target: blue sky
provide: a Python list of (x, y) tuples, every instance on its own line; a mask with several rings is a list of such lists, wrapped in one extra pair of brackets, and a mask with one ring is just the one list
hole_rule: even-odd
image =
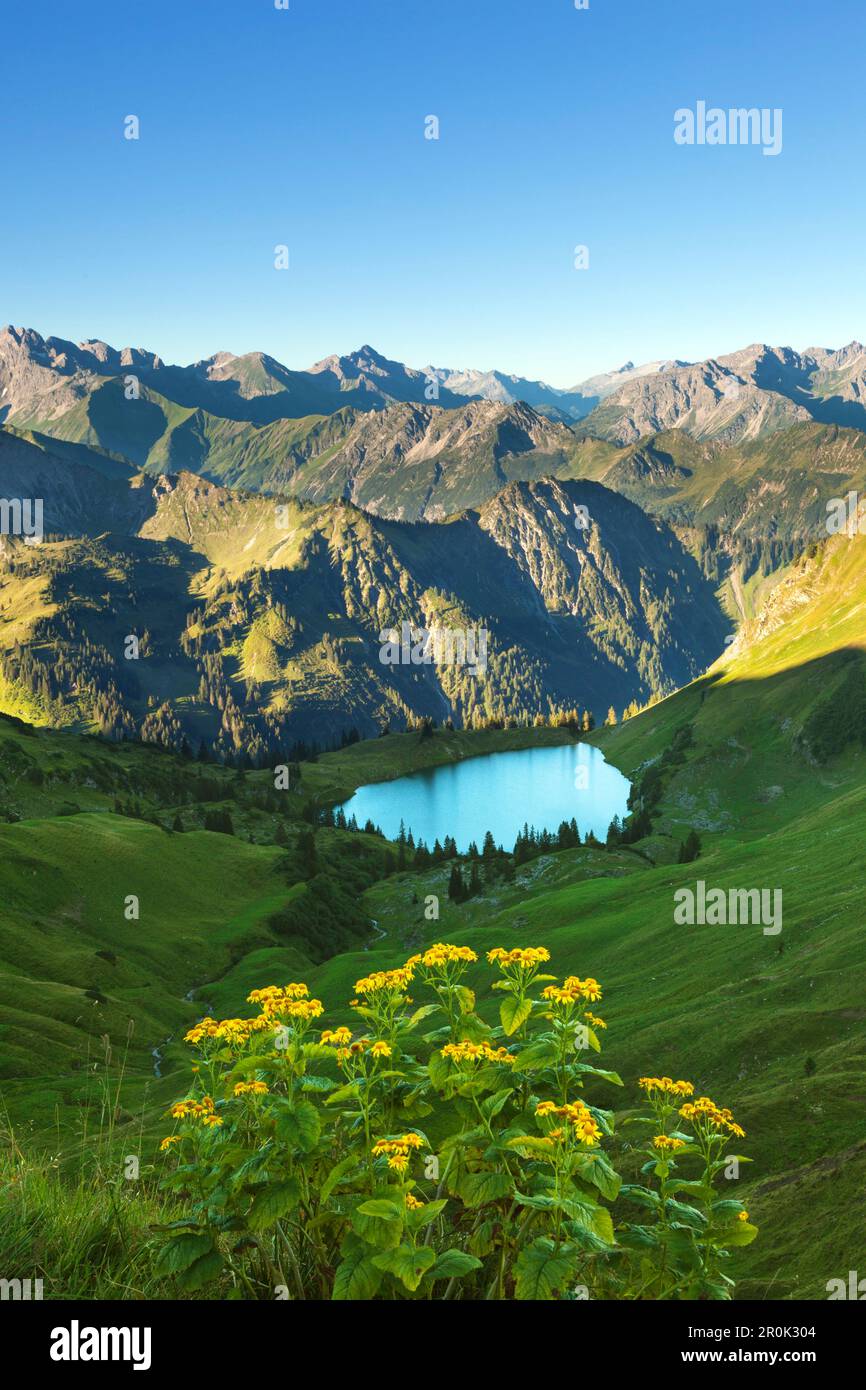
[[(0, 234), (0, 319), (58, 336), (146, 346), (173, 362), (261, 348), (295, 368), (366, 342), (416, 366), (499, 368), (565, 386), (625, 361), (715, 355), (756, 341), (835, 346), (866, 334), (863, 60), (866, 11), (860, 0), (727, 0), (724, 6), (677, 0), (593, 0), (583, 12), (570, 0), (291, 0), (288, 12), (268, 0), (85, 0), (75, 5), (49, 1), (6, 11), (2, 131), (3, 211)], [(680, 147), (673, 141), (674, 111), (702, 100), (713, 106), (783, 108), (783, 150), (775, 159), (754, 147)], [(123, 139), (124, 116), (140, 118), (140, 140)], [(290, 270), (274, 270), (275, 245), (289, 246)], [(440, 118), (440, 140), (424, 140), (425, 116)], [(573, 269), (577, 244), (589, 246), (589, 270)]]

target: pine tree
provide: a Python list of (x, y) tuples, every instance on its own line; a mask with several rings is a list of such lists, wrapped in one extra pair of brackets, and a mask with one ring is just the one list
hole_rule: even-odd
[(448, 887), (448, 896), (454, 903), (460, 903), (464, 901), (466, 897), (466, 892), (461, 870), (460, 865), (456, 863), (452, 864)]

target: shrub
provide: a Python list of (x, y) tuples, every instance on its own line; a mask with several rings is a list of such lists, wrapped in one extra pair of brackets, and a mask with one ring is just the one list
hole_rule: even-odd
[[(593, 1098), (601, 1088), (623, 1086), (618, 1075), (587, 1061), (607, 1024), (590, 1010), (603, 993), (595, 979), (542, 974), (550, 954), (543, 948), (489, 951), (500, 1001), (496, 1026), (482, 1019), (464, 976), (479, 960), (467, 946), (435, 945), (400, 967), (358, 979), (352, 1004), (358, 1025), (315, 1029), (325, 1009), (301, 982), (254, 990), (248, 1000), (261, 1010), (253, 1018), (199, 1021), (185, 1039), (199, 1052), (192, 1091), (170, 1109), (178, 1125), (160, 1144), (173, 1166), (164, 1179), (167, 1189), (189, 1195), (188, 1219), (174, 1223), (156, 1267), (186, 1292), (206, 1288), (213, 1296), (315, 1299), (727, 1299), (734, 1284), (723, 1268), (731, 1250), (757, 1235), (739, 1199), (720, 1199), (713, 1184), (729, 1160), (730, 1136), (744, 1137), (732, 1115), (681, 1079), (641, 1077), (641, 1109), (628, 1115), (629, 1144), (619, 1146), (614, 1114)], [(638, 1180), (624, 1184), (617, 1170), (617, 1147)], [(417, 1007), (408, 996), (409, 987), (429, 994)]]

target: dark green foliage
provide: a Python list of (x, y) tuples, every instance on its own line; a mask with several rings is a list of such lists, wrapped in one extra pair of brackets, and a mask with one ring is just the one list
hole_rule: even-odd
[(689, 833), (684, 842), (681, 842), (679, 856), (679, 863), (689, 863), (694, 861), (699, 857), (701, 849), (701, 841), (696, 831), (693, 828)]
[(866, 680), (863, 663), (859, 658), (847, 655), (847, 669), (842, 679), (828, 696), (819, 702), (803, 725), (802, 736), (816, 759), (822, 763), (844, 751), (851, 743), (866, 747)]

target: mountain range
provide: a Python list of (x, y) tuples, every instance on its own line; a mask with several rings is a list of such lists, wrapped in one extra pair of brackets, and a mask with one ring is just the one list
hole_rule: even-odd
[[(866, 434), (859, 426), (866, 390), (866, 353), (857, 343), (838, 351), (754, 348), (699, 364), (667, 362), (625, 367), (565, 392), (503, 374), (410, 369), (366, 347), (297, 373), (263, 354), (219, 354), (186, 367), (168, 367), (154, 352), (61, 340), (9, 327), (0, 333), (0, 495), (43, 498), (46, 545), (3, 544), (0, 648), (3, 707), (26, 717), (177, 745), (204, 740), (225, 756), (247, 747), (255, 759), (290, 741), (335, 738), (427, 717), (459, 722), (533, 717), (576, 706), (598, 715), (663, 694), (698, 675), (799, 553), (825, 535), (827, 502), (866, 485)], [(490, 668), (480, 675), (440, 668), (385, 669), (374, 656), (378, 632), (402, 621), (491, 630)], [(147, 660), (134, 667), (122, 658), (122, 638), (147, 631)], [(573, 523), (582, 508), (592, 520), (584, 534)]]
[[(238, 356), (223, 351), (187, 366), (168, 366), (156, 353), (139, 348), (116, 349), (96, 339), (77, 344), (9, 325), (0, 331), (0, 420), (19, 429), (42, 429), (61, 438), (76, 439), (87, 433), (95, 446), (112, 448), (99, 437), (103, 411), (97, 405), (92, 419), (87, 407), (108, 381), (125, 382), (134, 377), (137, 388), (174, 408), (173, 415), (194, 411), (254, 427), (353, 409), (362, 412), (408, 403), (450, 409), (461, 407), (467, 398), (504, 406), (521, 402), (564, 423), (586, 420), (586, 432), (622, 445), (663, 429), (681, 428), (699, 438), (752, 439), (807, 419), (861, 428), (866, 422), (866, 349), (856, 340), (841, 349), (772, 347), (760, 343), (696, 363), (677, 360), (626, 365), (564, 389), (499, 371), (457, 370), (439, 367), (413, 368), (385, 357), (368, 345), (346, 355), (331, 355), (305, 370), (290, 369), (265, 353), (253, 352)], [(133, 442), (140, 449), (148, 433)]]
[[(44, 508), (43, 545), (5, 536), (0, 561), (0, 697), (4, 709), (39, 723), (95, 728), (112, 737), (134, 735), (175, 748), (205, 741), (225, 756), (245, 750), (254, 760), (298, 740), (329, 741), (354, 728), (367, 735), (423, 717), (471, 724), (479, 718), (530, 718), (554, 708), (604, 710), (674, 688), (696, 675), (721, 649), (728, 625), (697, 562), (673, 532), (624, 497), (592, 481), (511, 482), (479, 508), (438, 523), (414, 524), (375, 517), (344, 501), (314, 504), (227, 490), (189, 473), (114, 479), (0, 432), (0, 478), (8, 496), (38, 487)], [(474, 673), (459, 665), (383, 665), (380, 632), (405, 622), (420, 628), (448, 627), (489, 632), (487, 670)], [(127, 637), (139, 639), (140, 658), (126, 659)]]

